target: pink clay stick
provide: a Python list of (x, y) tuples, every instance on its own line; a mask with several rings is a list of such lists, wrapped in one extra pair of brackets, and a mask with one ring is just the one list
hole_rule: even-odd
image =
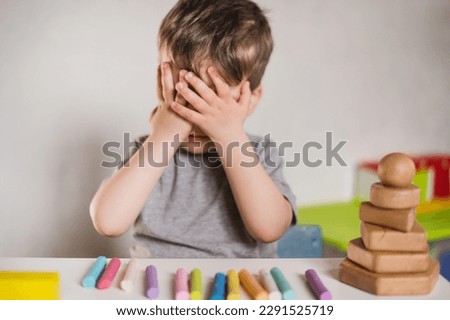
[(175, 283), (175, 299), (178, 300), (189, 300), (190, 296), (190, 293), (188, 285), (188, 275), (187, 271), (183, 268), (179, 268), (176, 272)]
[(105, 270), (101, 276), (97, 283), (97, 288), (100, 289), (106, 289), (110, 287), (116, 275), (118, 270), (120, 267), (121, 263), (119, 259), (115, 257), (111, 259)]

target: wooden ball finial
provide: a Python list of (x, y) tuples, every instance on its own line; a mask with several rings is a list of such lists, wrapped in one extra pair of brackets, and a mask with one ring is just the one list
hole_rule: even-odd
[(378, 165), (377, 173), (380, 180), (382, 184), (388, 186), (401, 188), (409, 186), (411, 184), (416, 172), (415, 164), (410, 157), (405, 154), (401, 153), (392, 153), (383, 157), (380, 161)]

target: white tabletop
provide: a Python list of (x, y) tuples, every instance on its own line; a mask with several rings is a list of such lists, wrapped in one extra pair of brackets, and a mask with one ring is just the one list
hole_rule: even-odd
[[(204, 287), (204, 299), (209, 298), (214, 277), (217, 272), (226, 272), (230, 269), (238, 270), (245, 268), (255, 275), (263, 268), (269, 272), (271, 268), (276, 267), (280, 268), (295, 292), (299, 300), (315, 299), (305, 279), (304, 274), (307, 269), (315, 269), (324, 284), (332, 294), (334, 299), (423, 299), (446, 300), (450, 299), (450, 283), (444, 278), (440, 276), (436, 285), (431, 293), (425, 296), (378, 296), (365, 292), (342, 283), (338, 279), (338, 271), (341, 258), (333, 259), (196, 259), (139, 259), (139, 271), (132, 292), (125, 292), (119, 288), (119, 283), (123, 276), (128, 259), (121, 259), (122, 264), (112, 286), (108, 289), (103, 290), (95, 289), (89, 289), (82, 287), (81, 282), (96, 259), (36, 258), (0, 258), (0, 271), (45, 271), (58, 272), (60, 276), (60, 299), (112, 300), (147, 299), (145, 295), (145, 268), (152, 263), (157, 269), (160, 294), (159, 299), (174, 299), (174, 279), (176, 270), (181, 267), (185, 268), (188, 272), (195, 268), (199, 268), (202, 272)], [(245, 290), (241, 289), (241, 299), (248, 299)]]

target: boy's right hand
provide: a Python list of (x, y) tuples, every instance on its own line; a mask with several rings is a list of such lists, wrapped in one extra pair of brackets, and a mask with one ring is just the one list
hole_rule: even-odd
[(157, 92), (159, 101), (159, 105), (152, 112), (149, 120), (150, 124), (152, 137), (161, 141), (172, 141), (177, 134), (179, 135), (179, 142), (186, 141), (192, 129), (192, 124), (174, 112), (170, 106), (172, 102), (176, 101), (182, 105), (186, 106), (186, 101), (181, 95), (176, 93), (175, 84), (180, 81), (185, 82), (184, 76), (187, 71), (182, 71), (178, 74), (173, 72), (171, 64), (167, 62), (163, 62), (158, 68), (157, 87)]

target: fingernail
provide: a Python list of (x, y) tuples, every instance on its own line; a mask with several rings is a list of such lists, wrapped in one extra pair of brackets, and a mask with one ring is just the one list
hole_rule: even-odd
[(179, 90), (180, 90), (184, 88), (184, 84), (180, 82), (179, 81), (176, 85), (176, 89)]
[(209, 66), (209, 72), (215, 72), (215, 68), (211, 66), (210, 68)]
[(185, 77), (189, 79), (193, 78), (193, 74), (190, 72), (188, 72)]

